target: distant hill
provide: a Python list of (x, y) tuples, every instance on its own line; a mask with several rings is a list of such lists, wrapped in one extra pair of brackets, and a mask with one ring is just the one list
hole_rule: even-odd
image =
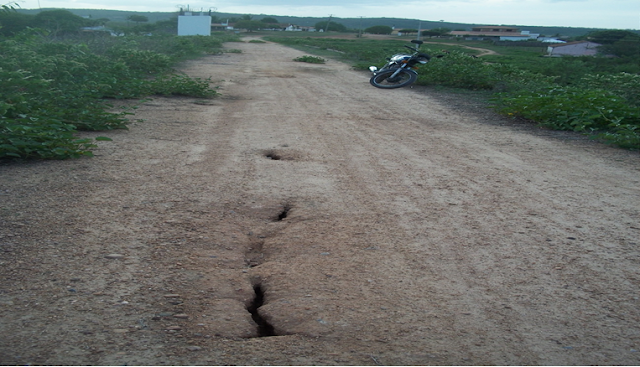
[[(417, 29), (420, 24), (422, 29), (447, 28), (454, 30), (469, 30), (473, 27), (487, 24), (475, 24), (455, 23), (439, 21), (420, 21), (416, 19), (390, 18), (335, 18), (331, 20), (340, 23), (351, 29), (363, 29), (377, 25), (384, 25), (399, 28)], [(77, 15), (94, 19), (105, 18), (115, 22), (125, 22), (130, 15), (144, 15), (152, 22), (166, 20), (177, 16), (177, 12), (140, 12), (113, 10), (87, 9), (66, 9)], [(555, 27), (550, 27), (526, 25), (500, 24), (502, 26), (512, 26), (528, 31), (548, 36), (561, 36), (574, 37), (583, 35), (589, 32), (601, 28)], [(274, 17), (281, 23), (288, 23), (303, 26), (312, 26), (321, 21), (327, 21), (328, 17), (299, 17), (261, 14), (256, 16), (252, 14), (254, 19), (259, 20), (265, 17)], [(222, 19), (240, 17), (246, 14), (238, 14), (216, 12), (212, 14)], [(51, 8), (44, 9), (19, 9), (19, 12), (27, 14), (36, 14), (42, 10), (54, 10)]]

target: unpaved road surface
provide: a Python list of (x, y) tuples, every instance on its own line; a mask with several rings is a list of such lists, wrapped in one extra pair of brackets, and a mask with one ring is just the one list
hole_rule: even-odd
[(421, 87), (382, 91), (369, 85), (368, 75), (336, 62), (319, 65), (292, 62), (301, 52), (273, 44), (230, 44), (244, 53), (206, 57), (183, 66), (191, 76), (212, 77), (224, 97), (205, 101), (187, 98), (156, 98), (142, 105), (130, 130), (105, 133), (115, 141), (101, 143), (94, 159), (0, 164), (0, 359), (2, 364), (127, 365), (433, 365), (530, 364), (543, 365), (640, 364), (640, 160), (637, 153), (611, 148), (570, 134), (547, 131), (512, 122)]

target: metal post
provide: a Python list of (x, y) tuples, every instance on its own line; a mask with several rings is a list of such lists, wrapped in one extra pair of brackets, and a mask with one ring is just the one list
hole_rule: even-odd
[(332, 16), (333, 15), (330, 15), (329, 20), (327, 22), (325, 29), (325, 33), (329, 32), (328, 31), (329, 24), (331, 20)]

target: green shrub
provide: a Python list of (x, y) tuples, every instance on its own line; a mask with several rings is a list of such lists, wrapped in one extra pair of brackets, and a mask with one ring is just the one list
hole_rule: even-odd
[(152, 51), (123, 48), (112, 49), (109, 55), (112, 61), (124, 63), (130, 70), (143, 72), (146, 73), (156, 73), (162, 70), (167, 70), (172, 65), (172, 61), (169, 56)]
[(419, 75), (418, 83), (425, 85), (439, 85), (476, 90), (492, 90), (501, 78), (495, 71), (493, 66), (485, 63), (480, 59), (474, 58), (461, 52), (452, 52), (442, 58), (433, 58), (428, 64), (421, 68)]
[(569, 130), (588, 133), (609, 143), (625, 148), (640, 149), (640, 110), (637, 97), (639, 92), (638, 75), (623, 74), (619, 75), (587, 75), (575, 86), (561, 86), (548, 81), (544, 83), (529, 83), (530, 88), (526, 88), (526, 80), (521, 83), (519, 88), (513, 86), (504, 92), (496, 94), (493, 105), (499, 112), (511, 116), (520, 116), (556, 130)]
[(638, 150), (640, 150), (640, 126), (632, 124), (611, 123), (609, 131), (598, 134), (594, 137), (602, 139), (608, 143), (624, 148)]
[(326, 60), (322, 58), (314, 56), (310, 56), (306, 55), (304, 56), (298, 57), (294, 59), (294, 61), (301, 62), (311, 63), (322, 64), (326, 62)]
[[(105, 98), (139, 98), (153, 94), (201, 97), (211, 97), (217, 94), (209, 85), (209, 81), (171, 73), (171, 65), (185, 55), (200, 55), (204, 52), (212, 52), (213, 47), (222, 45), (219, 39), (199, 37), (113, 37), (106, 39), (91, 39), (89, 43), (52, 42), (38, 35), (37, 31), (31, 30), (12, 38), (0, 39), (0, 158), (51, 158), (60, 159), (91, 155), (90, 149), (95, 147), (95, 141), (90, 139), (77, 139), (74, 134), (78, 130), (105, 130), (127, 128), (129, 112), (112, 112), (112, 106), (105, 102)], [(170, 54), (162, 53), (158, 50), (171, 50)]]
[(176, 95), (197, 97), (204, 98), (208, 98), (217, 95), (217, 92), (213, 89), (211, 89), (209, 84), (210, 79), (191, 78), (183, 75), (165, 75), (154, 80), (150, 85), (149, 94), (167, 95)]
[(522, 92), (516, 95), (502, 95), (500, 99), (501, 106), (500, 111), (509, 115), (520, 116), (535, 121), (545, 126), (559, 130), (570, 130), (584, 132), (604, 131), (613, 128), (630, 130), (624, 126), (640, 126), (640, 110), (628, 104), (623, 99), (608, 91), (597, 89), (586, 89), (574, 87), (553, 87), (545, 90), (529, 92)]
[(25, 116), (20, 120), (12, 120), (0, 119), (0, 158), (33, 158), (56, 159), (77, 158), (83, 156), (92, 156), (90, 149), (96, 147), (92, 139), (77, 139), (74, 134), (76, 130), (75, 126), (63, 123), (56, 120), (42, 120), (31, 117)]
[(365, 29), (364, 32), (374, 34), (384, 34), (388, 35), (392, 33), (393, 32), (393, 28), (388, 26), (382, 25), (376, 25), (378, 26), (373, 26)]
[(606, 90), (616, 95), (625, 99), (628, 103), (637, 107), (640, 107), (640, 75), (628, 73), (617, 73), (615, 74), (593, 74), (585, 76), (577, 84), (582, 87), (593, 89), (601, 89)]

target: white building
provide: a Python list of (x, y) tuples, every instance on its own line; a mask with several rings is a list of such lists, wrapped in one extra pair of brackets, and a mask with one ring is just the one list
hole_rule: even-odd
[(201, 13), (195, 14), (191, 12), (184, 12), (184, 15), (179, 15), (178, 20), (178, 36), (202, 35), (209, 36), (211, 35), (211, 16)]

